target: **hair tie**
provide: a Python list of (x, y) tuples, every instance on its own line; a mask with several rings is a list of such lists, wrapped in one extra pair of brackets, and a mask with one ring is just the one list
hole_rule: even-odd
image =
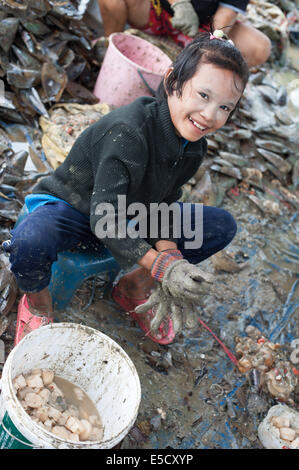
[(212, 33), (210, 33), (210, 40), (217, 39), (223, 41), (225, 40), (231, 44), (234, 45), (233, 41), (230, 39), (228, 39), (228, 36), (221, 30), (216, 30)]
[[(216, 39), (223, 40), (223, 39), (222, 35), (223, 36), (223, 32), (220, 30), (215, 30), (214, 33), (210, 33), (210, 40)], [(222, 34), (221, 34), (218, 33), (222, 33)], [(218, 35), (216, 34), (220, 34), (219, 35)]]

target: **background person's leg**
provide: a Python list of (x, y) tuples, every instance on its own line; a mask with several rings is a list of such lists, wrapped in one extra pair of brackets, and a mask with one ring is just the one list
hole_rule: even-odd
[(267, 60), (270, 55), (271, 51), (271, 42), (269, 38), (263, 33), (252, 26), (246, 23), (236, 22), (229, 32), (229, 38), (234, 42), (235, 46), (239, 49), (241, 53), (250, 68), (251, 67), (256, 66), (262, 64)]
[(150, 6), (150, 0), (98, 0), (99, 5), (102, 18), (105, 36), (108, 36), (115, 32), (123, 32), (125, 27), (126, 23), (134, 25), (137, 28), (141, 28), (147, 24), (149, 16)]

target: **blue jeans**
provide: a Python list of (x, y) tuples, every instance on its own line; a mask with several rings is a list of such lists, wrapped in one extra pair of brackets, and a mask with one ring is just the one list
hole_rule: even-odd
[[(101, 242), (91, 231), (88, 217), (82, 214), (72, 207), (62, 202), (52, 202), (37, 208), (23, 219), (12, 231), (11, 244), (4, 249), (10, 253), (11, 269), (15, 276), (20, 289), (25, 292), (39, 292), (50, 284), (52, 263), (57, 260), (57, 254), (75, 247), (80, 243), (89, 248), (100, 250), (103, 246)], [(227, 246), (235, 236), (237, 228), (234, 218), (226, 211), (222, 209), (203, 205), (203, 242), (200, 248), (185, 248), (185, 241), (189, 240), (182, 235), (178, 243), (178, 249), (182, 252), (183, 257), (193, 264), (197, 264)], [(195, 224), (197, 219), (194, 215), (196, 204), (191, 204), (191, 228), (193, 232), (196, 228)], [(182, 216), (187, 205), (183, 203), (179, 203)]]

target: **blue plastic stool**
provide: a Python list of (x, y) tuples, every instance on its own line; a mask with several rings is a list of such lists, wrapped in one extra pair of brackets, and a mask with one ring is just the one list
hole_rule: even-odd
[[(107, 275), (107, 282), (106, 291), (111, 286), (118, 273), (121, 269), (109, 251), (103, 246), (99, 251), (77, 247), (73, 248), (71, 251), (59, 252), (57, 261), (53, 263), (51, 279), (49, 286), (52, 298), (54, 309), (59, 310), (65, 308), (70, 301), (74, 293), (82, 284), (87, 279), (102, 274)], [(29, 213), (25, 204), (21, 210), (15, 225), (16, 227)]]

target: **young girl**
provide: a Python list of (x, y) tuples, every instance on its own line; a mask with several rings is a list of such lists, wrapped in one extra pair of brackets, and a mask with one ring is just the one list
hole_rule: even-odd
[[(140, 266), (123, 276), (113, 290), (112, 298), (136, 319), (140, 326), (152, 340), (162, 344), (170, 343), (181, 328), (192, 324), (192, 309), (183, 309), (184, 304), (197, 303), (210, 285), (213, 279), (196, 265), (225, 247), (233, 238), (236, 232), (236, 224), (232, 216), (223, 209), (204, 206), (200, 217), (202, 205), (177, 203), (179, 210), (170, 221), (170, 235), (162, 234), (160, 221), (158, 234), (153, 236), (148, 230), (145, 236), (133, 237), (127, 232), (120, 235), (118, 230), (119, 197), (124, 197), (126, 209), (134, 202), (149, 210), (152, 203), (174, 203), (181, 197), (181, 186), (195, 174), (207, 150), (206, 135), (215, 132), (225, 124), (237, 106), (248, 80), (248, 68), (239, 51), (229, 42), (206, 33), (197, 38), (183, 50), (166, 73), (157, 98), (143, 97), (124, 107), (114, 110), (84, 131), (78, 138), (63, 164), (51, 175), (41, 180), (25, 200), (29, 214), (12, 232), (11, 243), (4, 242), (4, 249), (10, 252), (11, 270), (15, 275), (19, 288), (25, 293), (19, 303), (15, 344), (30, 330), (53, 321), (51, 298), (47, 287), (50, 281), (52, 264), (57, 258), (57, 253), (67, 250), (82, 242), (98, 246), (105, 245), (122, 268), (132, 268), (136, 263)], [(193, 235), (202, 230), (203, 238), (201, 246), (187, 247), (191, 235), (186, 234), (186, 212), (191, 209), (191, 225), (189, 229)], [(113, 210), (114, 218), (108, 228), (108, 237), (102, 234), (104, 211), (108, 204)], [(175, 233), (174, 225), (182, 228), (179, 236)], [(126, 215), (125, 225), (130, 226), (130, 216)]]

